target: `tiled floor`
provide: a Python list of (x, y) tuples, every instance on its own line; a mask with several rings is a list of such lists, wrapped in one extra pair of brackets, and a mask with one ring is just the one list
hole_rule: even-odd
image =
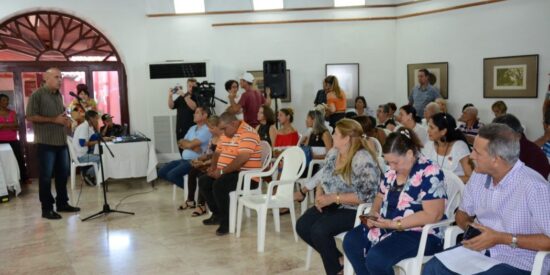
[[(265, 253), (256, 253), (256, 215), (244, 220), (241, 239), (231, 234), (218, 238), (214, 233), (217, 226), (204, 226), (201, 222), (204, 217), (191, 218), (191, 210), (177, 211), (177, 203), (172, 202), (172, 186), (157, 179), (155, 190), (142, 179), (113, 181), (110, 185), (109, 202), (113, 208), (127, 195), (144, 193), (126, 198), (117, 209), (136, 212), (135, 216), (115, 214), (85, 222), (79, 220), (100, 210), (103, 204), (101, 195), (95, 187), (83, 186), (79, 205), (82, 209), (80, 215), (62, 213), (63, 219), (56, 221), (42, 220), (38, 195), (38, 189), (36, 181), (25, 189), (24, 194), (5, 204), (0, 204), (0, 274), (220, 274), (324, 274), (319, 255), (314, 253), (312, 260), (312, 268), (308, 273), (304, 270), (306, 250), (306, 243), (294, 241), (289, 215), (281, 216), (281, 233), (274, 232), (273, 220), (268, 216)], [(81, 183), (77, 180), (77, 187), (70, 198), (77, 198)], [(183, 196), (180, 190), (177, 195)]]

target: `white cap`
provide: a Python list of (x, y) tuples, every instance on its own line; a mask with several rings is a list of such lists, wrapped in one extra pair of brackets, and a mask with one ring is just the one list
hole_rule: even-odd
[(251, 73), (247, 72), (245, 72), (240, 76), (239, 80), (240, 79), (244, 80), (250, 83), (253, 83), (254, 81), (254, 77)]

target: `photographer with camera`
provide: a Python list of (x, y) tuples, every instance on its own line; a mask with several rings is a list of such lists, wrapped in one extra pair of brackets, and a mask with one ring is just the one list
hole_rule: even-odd
[[(197, 106), (197, 102), (196, 95), (193, 94), (193, 89), (197, 84), (197, 80), (190, 77), (187, 81), (187, 89), (185, 93), (180, 85), (169, 89), (168, 107), (173, 110), (173, 109), (177, 109), (176, 130), (176, 136), (178, 141), (183, 138), (184, 138), (189, 128), (196, 124), (193, 121), (194, 112)], [(182, 151), (180, 147), (180, 155)]]
[(254, 128), (259, 125), (258, 121), (257, 116), (259, 110), (262, 105), (269, 106), (271, 105), (271, 101), (270, 92), (266, 90), (266, 98), (258, 91), (252, 88), (254, 77), (251, 73), (246, 72), (241, 75), (240, 80), (240, 85), (245, 91), (241, 96), (238, 104), (236, 101), (236, 93), (230, 93), (228, 97), (230, 102), (230, 105), (227, 111), (233, 114), (237, 114), (242, 111), (245, 122)]

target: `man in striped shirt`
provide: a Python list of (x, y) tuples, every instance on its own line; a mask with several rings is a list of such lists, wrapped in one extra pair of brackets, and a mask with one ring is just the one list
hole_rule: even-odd
[[(26, 119), (34, 124), (35, 141), (38, 146), (37, 155), (40, 167), (39, 178), (39, 196), (42, 208), (42, 217), (48, 219), (61, 219), (62, 217), (52, 209), (55, 201), (57, 212), (77, 212), (81, 210), (77, 207), (73, 207), (68, 204), (67, 186), (66, 186), (69, 173), (69, 155), (66, 140), (67, 133), (71, 126), (71, 122), (66, 115), (62, 97), (59, 91), (62, 79), (60, 70), (56, 68), (50, 68), (43, 74), (44, 78), (45, 84), (34, 92), (29, 99), (26, 111)], [(51, 180), (55, 170), (55, 175), (56, 199), (51, 195)]]
[[(504, 124), (492, 123), (481, 128), (475, 139), (471, 158), (475, 163), (475, 172), (470, 178), (465, 188), (462, 201), (454, 219), (464, 231), (469, 225), (481, 231), (479, 235), (463, 241), (462, 245), (466, 248), (475, 251), (487, 252), (475, 254), (478, 258), (490, 257), (499, 263), (487, 269), (482, 267), (474, 273), (487, 275), (500, 274), (523, 274), (528, 275), (533, 267), (536, 251), (545, 250), (550, 250), (550, 188), (547, 182), (539, 173), (528, 167), (519, 159), (520, 146), (519, 137), (513, 130)], [(456, 265), (450, 264), (445, 265), (446, 260), (439, 261), (437, 253), (424, 267), (424, 275), (440, 275), (462, 273)], [(545, 260), (545, 267), (550, 266), (550, 260)], [(461, 255), (453, 255), (456, 259)], [(442, 253), (454, 253), (452, 251)]]
[(211, 165), (207, 170), (207, 174), (199, 178), (199, 190), (206, 200), (209, 208), (213, 214), (211, 217), (202, 222), (206, 225), (220, 225), (215, 234), (219, 236), (226, 235), (229, 231), (229, 192), (236, 190), (239, 172), (243, 170), (253, 170), (261, 168), (261, 154), (260, 139), (258, 135), (252, 127), (243, 121), (238, 120), (235, 115), (225, 112), (220, 117), (220, 121), (219, 128), (225, 133), (220, 138), (215, 152), (212, 158)]

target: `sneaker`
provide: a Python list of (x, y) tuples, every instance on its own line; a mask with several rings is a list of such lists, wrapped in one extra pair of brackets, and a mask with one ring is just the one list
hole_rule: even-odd
[(214, 215), (211, 216), (211, 217), (202, 221), (204, 225), (219, 225), (220, 223), (219, 219)]

